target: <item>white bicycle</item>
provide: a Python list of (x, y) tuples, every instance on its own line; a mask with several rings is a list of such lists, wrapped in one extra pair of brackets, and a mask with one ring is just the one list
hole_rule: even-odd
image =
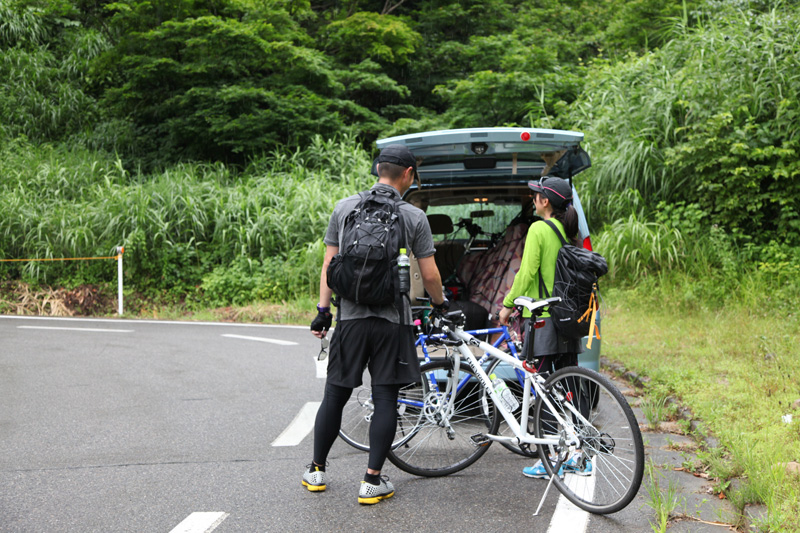
[[(628, 403), (611, 381), (597, 372), (578, 366), (563, 368), (547, 376), (537, 373), (530, 360), (520, 360), (463, 331), (463, 315), (456, 311), (440, 319), (442, 331), (446, 334), (445, 344), (451, 349), (445, 359), (423, 364), (421, 383), (405, 390), (407, 416), (418, 421), (403, 443), (389, 452), (389, 460), (404, 471), (421, 476), (442, 476), (464, 469), (482, 456), (493, 441), (507, 443), (533, 454), (537, 451), (550, 480), (536, 513), (540, 510), (549, 489), (554, 484), (561, 493), (578, 507), (595, 514), (614, 513), (626, 507), (635, 497), (641, 483), (645, 461), (643, 442), (636, 419)], [(489, 376), (468, 346), (473, 346), (504, 363), (494, 369), (507, 368), (525, 377), (520, 399), (507, 406), (495, 390)], [(535, 335), (535, 325), (544, 308), (560, 299), (533, 300), (527, 296), (514, 300), (515, 306), (528, 308), (533, 315), (528, 335)], [(508, 426), (503, 435), (498, 434), (501, 416)]]

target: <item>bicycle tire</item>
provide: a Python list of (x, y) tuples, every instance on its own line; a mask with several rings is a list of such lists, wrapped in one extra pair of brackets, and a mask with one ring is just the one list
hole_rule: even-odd
[[(424, 400), (423, 414), (412, 438), (389, 452), (388, 459), (398, 468), (414, 475), (429, 477), (445, 476), (463, 470), (479, 459), (488, 449), (491, 441), (477, 446), (472, 439), (474, 435), (495, 433), (499, 424), (499, 414), (492, 402), (479, 392), (483, 390), (474, 373), (466, 363), (462, 363), (456, 376), (451, 360), (426, 363), (421, 368), (422, 376), (421, 383), (417, 385), (421, 390)], [(453, 384), (461, 382), (465, 378), (469, 379), (457, 393), (453, 405), (452, 412), (448, 412), (446, 399)]]
[[(632, 410), (620, 392), (607, 378), (592, 370), (575, 366), (560, 369), (547, 378), (544, 387), (557, 413), (571, 423), (581, 442), (580, 451), (558, 446), (537, 445), (539, 454), (549, 475), (553, 476), (574, 453), (580, 467), (577, 471), (565, 469), (566, 476), (554, 478), (555, 487), (570, 501), (581, 509), (596, 514), (609, 514), (624, 509), (635, 497), (641, 484), (645, 462), (644, 448), (638, 424)], [(558, 426), (549, 409), (540, 397), (535, 403), (536, 436), (540, 438), (560, 434), (564, 428)], [(589, 423), (584, 422), (567, 409), (568, 403), (576, 408)], [(591, 469), (580, 464), (587, 459), (591, 462)]]
[[(365, 376), (365, 385), (355, 388), (343, 410), (339, 436), (348, 444), (361, 451), (369, 451), (369, 431), (374, 408), (371, 398), (371, 387), (368, 381), (368, 376)], [(395, 437), (392, 443), (392, 448), (399, 446), (411, 438), (421, 416), (421, 410), (414, 407), (413, 403), (422, 403), (421, 391), (417, 385), (402, 386), (399, 393), (397, 426)]]
[[(487, 368), (487, 375), (495, 374), (499, 376), (504, 376), (508, 374), (516, 375), (514, 367), (503, 361), (498, 359), (494, 359)], [(508, 387), (516, 397), (521, 406), (514, 413), (518, 423), (521, 419), (521, 408), (523, 397), (523, 387), (516, 378), (505, 380)], [(523, 448), (514, 443), (500, 441), (501, 445), (513, 453), (527, 457), (538, 457), (538, 452), (536, 447), (531, 448), (529, 447)], [(502, 416), (498, 416), (499, 420), (499, 426), (496, 435), (514, 437), (513, 433), (505, 421)], [(535, 425), (534, 422), (534, 414), (535, 398), (533, 395), (530, 409), (528, 433), (533, 434)], [(507, 354), (510, 351), (505, 350)]]

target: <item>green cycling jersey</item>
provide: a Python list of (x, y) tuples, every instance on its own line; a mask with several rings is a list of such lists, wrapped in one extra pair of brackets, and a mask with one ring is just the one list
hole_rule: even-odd
[[(532, 224), (527, 235), (520, 268), (515, 277), (511, 288), (504, 298), (503, 305), (512, 308), (514, 299), (519, 296), (527, 296), (537, 299), (545, 298), (545, 294), (540, 294), (539, 279), (539, 272), (540, 266), (544, 283), (548, 292), (552, 294), (554, 283), (556, 259), (562, 245), (558, 237), (546, 223), (540, 220)], [(554, 218), (548, 219), (554, 223), (566, 240), (566, 234), (562, 223)], [(525, 310), (523, 316), (530, 316), (530, 312)], [(542, 316), (546, 317), (550, 315), (545, 312)]]

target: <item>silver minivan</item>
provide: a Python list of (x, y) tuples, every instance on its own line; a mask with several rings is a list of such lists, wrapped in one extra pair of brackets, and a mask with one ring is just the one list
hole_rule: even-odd
[[(544, 175), (560, 177), (572, 181), (573, 177), (590, 166), (589, 156), (580, 146), (584, 136), (581, 132), (530, 128), (497, 127), (432, 131), (379, 139), (377, 145), (379, 149), (391, 144), (404, 144), (416, 155), (419, 179), (405, 194), (404, 199), (426, 212), (436, 243), (435, 259), (450, 299), (464, 306), (482, 310), (489, 315), (497, 312), (519, 266), (528, 226), (537, 219), (533, 211), (533, 194), (527, 183)], [(590, 350), (585, 348), (587, 339), (583, 339), (584, 351), (579, 357), (579, 365), (599, 371), (600, 341), (594, 337)], [(574, 204), (579, 216), (579, 233), (584, 247), (591, 249), (589, 227), (573, 183)], [(412, 297), (421, 297), (424, 292), (418, 272), (412, 267)]]

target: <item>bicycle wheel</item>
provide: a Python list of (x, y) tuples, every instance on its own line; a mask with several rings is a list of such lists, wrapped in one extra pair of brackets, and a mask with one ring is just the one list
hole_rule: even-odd
[[(496, 432), (499, 422), (498, 414), (493, 403), (480, 393), (482, 389), (473, 372), (466, 363), (462, 363), (460, 368), (456, 373), (450, 360), (422, 364), (422, 379), (419, 386), (423, 400), (422, 415), (411, 439), (389, 452), (388, 459), (399, 468), (414, 475), (433, 477), (448, 475), (466, 468), (480, 458), (487, 451), (491, 441), (476, 444), (472, 437), (479, 439), (483, 435)], [(454, 394), (454, 402), (449, 401)]]
[[(556, 476), (554, 483), (561, 493), (578, 507), (595, 514), (606, 514), (620, 511), (633, 500), (641, 484), (645, 460), (642, 438), (636, 419), (629, 405), (617, 388), (605, 377), (591, 370), (580, 367), (567, 367), (557, 371), (548, 378), (544, 385), (555, 412), (567, 422), (568, 429), (557, 424), (552, 412), (539, 397), (535, 403), (536, 437), (566, 436), (566, 429), (575, 430), (581, 444), (580, 450), (563, 446), (537, 446), (547, 472), (552, 477), (556, 471), (562, 471), (563, 477)], [(570, 410), (571, 405), (580, 415)]]
[[(357, 449), (364, 451), (369, 451), (369, 430), (374, 409), (371, 396), (371, 388), (368, 373), (365, 373), (364, 384), (354, 390), (343, 411), (339, 435), (344, 441)], [(421, 415), (422, 392), (417, 384), (401, 387), (398, 398), (398, 413), (396, 434), (392, 444), (393, 448), (402, 444), (412, 437)]]
[[(504, 379), (508, 387), (516, 397), (520, 404), (520, 406), (514, 414), (519, 422), (521, 418), (520, 413), (523, 397), (523, 386), (520, 384), (514, 367), (505, 362), (498, 359), (493, 359), (487, 369), (487, 375), (495, 374), (502, 379)], [(500, 441), (501, 445), (514, 453), (528, 457), (538, 457), (538, 452), (536, 447), (525, 446), (521, 447), (517, 444)], [(514, 436), (504, 419), (498, 412), (499, 426), (496, 434), (503, 436)], [(534, 396), (532, 396), (532, 401), (530, 411), (528, 432), (534, 434)], [(481, 390), (483, 394), (487, 394), (485, 390)]]

